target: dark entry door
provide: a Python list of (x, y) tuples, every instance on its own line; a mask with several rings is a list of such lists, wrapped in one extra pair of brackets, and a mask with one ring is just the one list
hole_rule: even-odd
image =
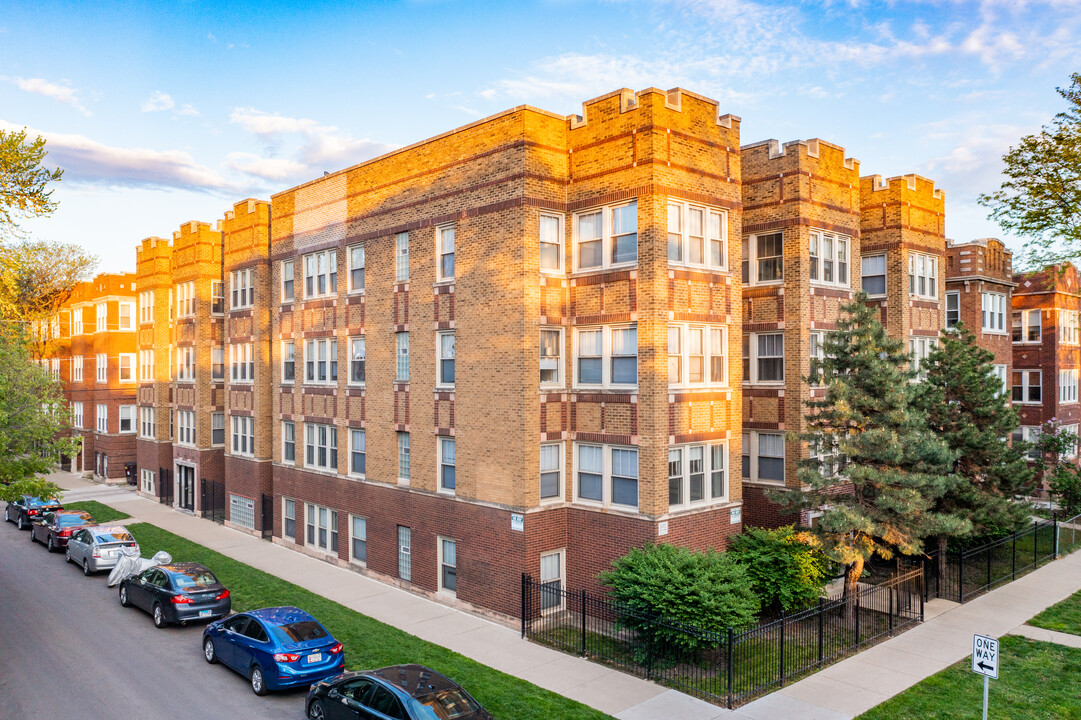
[(195, 472), (194, 468), (184, 465), (177, 465), (178, 490), (177, 507), (194, 512), (195, 508)]

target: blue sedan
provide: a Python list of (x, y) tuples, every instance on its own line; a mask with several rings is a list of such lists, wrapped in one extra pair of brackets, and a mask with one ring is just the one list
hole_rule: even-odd
[(254, 610), (211, 623), (204, 629), (203, 640), (204, 656), (208, 663), (221, 662), (249, 679), (256, 695), (264, 695), (269, 691), (305, 686), (342, 673), (344, 669), (343, 647), (308, 613), (295, 607), (276, 607)]

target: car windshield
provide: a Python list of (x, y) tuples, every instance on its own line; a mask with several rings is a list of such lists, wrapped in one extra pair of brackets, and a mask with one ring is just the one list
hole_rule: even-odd
[(133, 542), (134, 538), (129, 533), (122, 531), (113, 531), (105, 533), (96, 533), (94, 537), (96, 542), (102, 544), (124, 542)]
[(40, 506), (43, 502), (41, 498), (35, 497), (25, 497), (25, 505), (28, 507)]
[(174, 584), (178, 588), (186, 588), (198, 586), (209, 586), (217, 584), (218, 580), (209, 570), (203, 569), (193, 569), (181, 571), (173, 570), (169, 572)]
[(280, 626), (274, 626), (272, 630), (279, 641), (284, 642), (303, 642), (320, 639), (326, 637), (327, 633), (319, 623), (313, 620), (287, 624)]
[(61, 515), (57, 516), (57, 525), (64, 526), (82, 525), (90, 519), (89, 516), (75, 515)]
[(416, 699), (421, 705), (430, 708), (440, 720), (453, 720), (476, 712), (481, 709), (475, 702), (460, 689), (454, 688), (429, 694)]

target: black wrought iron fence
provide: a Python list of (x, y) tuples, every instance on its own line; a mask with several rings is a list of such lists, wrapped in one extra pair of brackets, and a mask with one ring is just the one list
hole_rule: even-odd
[(202, 518), (224, 524), (226, 515), (225, 500), (225, 488), (224, 483), (208, 480), (204, 478), (201, 482), (200, 511)]
[(260, 530), (262, 539), (272, 539), (274, 530), (274, 497), (265, 493), (261, 495), (261, 511)]
[(598, 661), (731, 708), (922, 621), (924, 592), (922, 568), (899, 574), (881, 585), (860, 587), (851, 597), (820, 601), (816, 606), (752, 627), (713, 632), (653, 617), (593, 593), (563, 589), (556, 583), (542, 583), (524, 574), (522, 578), (522, 635), (540, 643)]
[(158, 481), (159, 501), (161, 504), (172, 505), (174, 496), (174, 488), (172, 474), (171, 470), (161, 466), (159, 469)]

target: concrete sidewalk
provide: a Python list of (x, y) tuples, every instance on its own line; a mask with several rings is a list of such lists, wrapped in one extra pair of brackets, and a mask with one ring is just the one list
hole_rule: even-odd
[(69, 490), (64, 499), (71, 501), (94, 499), (133, 515), (133, 521), (148, 522), (310, 590), (392, 626), (624, 720), (765, 720), (780, 717), (790, 720), (839, 720), (852, 718), (970, 654), (974, 632), (999, 637), (1014, 631), (1018, 634), (1049, 632), (1022, 626), (1031, 617), (1081, 588), (1081, 552), (1058, 560), (963, 606), (943, 600), (927, 604), (926, 623), (733, 711), (583, 659), (558, 652), (521, 639), (518, 632), (302, 554), (148, 500), (127, 489), (97, 485), (66, 473), (55, 473), (50, 479)]

